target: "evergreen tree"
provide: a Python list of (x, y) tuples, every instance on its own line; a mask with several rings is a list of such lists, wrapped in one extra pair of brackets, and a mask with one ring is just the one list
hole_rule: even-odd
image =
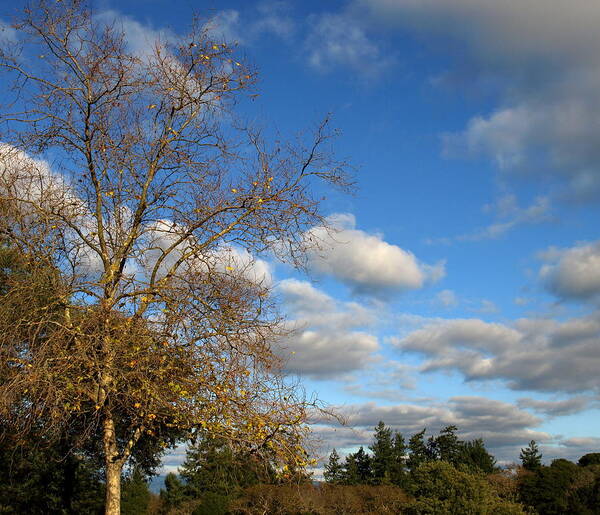
[(410, 471), (414, 472), (421, 464), (430, 459), (430, 454), (424, 441), (424, 436), (426, 429), (424, 428), (423, 430), (415, 434), (409, 439), (408, 448), (410, 452), (409, 457), (407, 461), (407, 465)]
[(477, 439), (472, 441), (464, 442), (461, 447), (459, 462), (464, 464), (473, 471), (480, 471), (486, 474), (490, 474), (493, 473), (496, 467), (496, 460), (487, 450), (482, 439)]
[(180, 475), (185, 482), (188, 495), (199, 499), (207, 492), (227, 496), (233, 495), (245, 488), (261, 481), (268, 482), (273, 478), (273, 469), (267, 459), (261, 460), (257, 455), (250, 455), (243, 449), (236, 449), (227, 441), (204, 435), (197, 443), (188, 447), (185, 460), (181, 468)]
[(363, 447), (361, 446), (355, 455), (356, 466), (358, 478), (360, 484), (366, 484), (370, 482), (372, 478), (372, 462), (371, 457), (368, 453), (364, 451)]
[(459, 429), (454, 425), (450, 425), (443, 428), (434, 440), (434, 447), (433, 458), (450, 463), (454, 465), (458, 464), (461, 453), (461, 444), (455, 432)]
[(406, 482), (406, 471), (407, 447), (403, 435), (397, 431), (394, 436), (390, 466), (389, 470), (390, 474), (390, 481), (397, 486), (404, 486)]
[(391, 429), (387, 428), (381, 420), (375, 429), (374, 441), (370, 448), (372, 452), (372, 481), (376, 484), (389, 484), (391, 481), (391, 471), (393, 456), (393, 450), (392, 433)]
[(343, 483), (347, 485), (355, 485), (359, 483), (359, 477), (357, 464), (355, 454), (348, 454), (345, 460), (343, 477), (344, 477)]
[(84, 455), (70, 452), (66, 443), (62, 441), (43, 447), (33, 439), (27, 439), (17, 446), (14, 441), (5, 439), (0, 447), (0, 513), (26, 513), (32, 515), (52, 513), (92, 515), (103, 513), (104, 503), (104, 493), (98, 468), (90, 458)]
[(539, 451), (538, 447), (535, 441), (531, 440), (529, 444), (525, 449), (521, 449), (520, 456), (521, 461), (524, 468), (528, 470), (534, 471), (540, 468), (542, 464), (542, 455)]
[(123, 483), (121, 498), (121, 511), (122, 515), (142, 515), (147, 513), (151, 495), (146, 479), (139, 468), (135, 467), (131, 474)]
[(185, 486), (175, 473), (168, 473), (164, 481), (165, 485), (165, 489), (161, 489), (160, 493), (160, 497), (163, 506), (166, 512), (173, 508), (176, 508), (182, 504), (188, 498), (185, 491)]
[(324, 478), (327, 483), (335, 484), (339, 484), (343, 482), (344, 478), (344, 468), (339, 461), (339, 455), (334, 447), (334, 449), (330, 455), (328, 463), (325, 466), (324, 474)]

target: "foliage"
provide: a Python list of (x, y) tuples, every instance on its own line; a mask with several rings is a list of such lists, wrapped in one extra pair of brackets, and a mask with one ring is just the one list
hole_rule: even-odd
[(103, 498), (104, 492), (98, 472), (93, 462), (83, 455), (70, 453), (59, 445), (44, 447), (38, 442), (31, 440), (15, 445), (3, 445), (0, 449), (0, 468), (3, 472), (0, 476), (0, 513), (26, 513), (43, 515), (49, 513), (59, 513), (91, 515), (102, 513), (104, 506)]
[(372, 480), (374, 484), (389, 484), (391, 481), (391, 468), (394, 449), (393, 448), (392, 432), (390, 428), (385, 427), (385, 425), (381, 420), (375, 429), (374, 439), (373, 444), (369, 447), (372, 453), (372, 459), (371, 463), (372, 469)]
[(391, 458), (391, 462), (389, 466), (390, 479), (391, 483), (397, 486), (404, 487), (407, 479), (406, 460), (407, 448), (402, 434), (397, 431), (394, 435), (393, 445)]
[(450, 463), (442, 461), (430, 461), (420, 466), (413, 474), (411, 494), (415, 496), (415, 500), (411, 503), (406, 512), (416, 514), (490, 514), (494, 513), (513, 514), (521, 514), (525, 513), (519, 505), (500, 499), (490, 487), (483, 477), (453, 467)]
[(533, 508), (539, 513), (551, 515), (557, 514), (576, 513), (586, 514), (597, 513), (600, 499), (599, 491), (600, 481), (600, 471), (594, 471), (592, 467), (581, 467), (565, 459), (557, 459), (549, 466), (540, 466), (532, 473), (524, 476), (519, 483), (520, 498), (523, 503)]
[[(256, 75), (227, 44), (213, 39), (209, 30), (195, 23), (187, 36), (154, 42), (142, 54), (131, 49), (121, 28), (94, 15), (86, 0), (33, 0), (16, 23), (17, 42), (0, 47), (0, 69), (5, 72), (8, 111), (1, 112), (0, 183), (0, 244), (17, 250), (30, 263), (52, 266), (42, 310), (36, 302), (40, 285), (31, 284), (2, 294), (0, 321), (0, 419), (20, 435), (34, 428), (45, 437), (76, 421), (76, 448), (92, 447), (104, 463), (108, 513), (119, 513), (121, 470), (142, 449), (144, 458), (155, 458), (159, 448), (172, 446), (181, 435), (205, 431), (267, 453), (296, 471), (307, 464), (302, 448), (307, 401), (291, 382), (282, 379), (280, 363), (271, 346), (285, 332), (270, 295), (271, 281), (256, 274), (254, 256), (269, 250), (297, 265), (312, 242), (305, 236), (312, 226), (327, 224), (319, 212), (322, 185), (348, 186), (344, 164), (333, 161), (327, 145), (332, 135), (325, 120), (310, 138), (299, 138), (298, 144), (266, 143), (260, 134), (235, 119), (234, 104), (255, 83)], [(53, 156), (53, 170), (43, 160), (44, 154)]]
[(160, 490), (160, 495), (161, 503), (166, 512), (171, 509), (179, 507), (182, 503), (188, 499), (186, 492), (185, 486), (178, 477), (177, 474), (171, 472), (166, 475), (164, 482), (165, 488)]
[(121, 511), (122, 515), (145, 515), (148, 511), (151, 495), (147, 482), (140, 469), (134, 468), (130, 476), (126, 478), (123, 484), (122, 492)]
[(526, 448), (522, 449), (519, 457), (521, 461), (523, 467), (528, 470), (534, 471), (540, 468), (542, 464), (542, 456), (536, 443), (534, 440), (531, 440), (529, 444)]
[(457, 458), (457, 462), (464, 465), (468, 468), (475, 472), (479, 471), (485, 474), (492, 474), (496, 469), (496, 459), (488, 452), (482, 439), (477, 439), (472, 441), (462, 442), (460, 447), (459, 454)]
[(585, 467), (591, 465), (600, 465), (600, 453), (588, 453), (580, 458), (578, 462), (579, 465)]
[(181, 468), (180, 476), (184, 480), (189, 497), (202, 497), (206, 492), (210, 492), (227, 496), (235, 494), (240, 490), (262, 481), (268, 483), (273, 481), (275, 477), (275, 472), (273, 464), (267, 460), (250, 453), (248, 448), (238, 448), (231, 442), (224, 439), (214, 438), (205, 433), (194, 445), (190, 445), (186, 452), (186, 458)]
[(329, 457), (328, 462), (324, 468), (324, 478), (327, 483), (336, 484), (341, 484), (344, 479), (344, 469), (343, 465), (339, 462), (339, 455), (334, 447)]
[(408, 443), (408, 448), (410, 452), (409, 457), (407, 461), (407, 465), (410, 471), (414, 471), (430, 458), (430, 454), (424, 441), (424, 437), (426, 429), (424, 428), (423, 430), (411, 436)]

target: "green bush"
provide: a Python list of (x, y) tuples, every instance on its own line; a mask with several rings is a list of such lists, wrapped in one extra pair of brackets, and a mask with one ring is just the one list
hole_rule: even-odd
[(458, 469), (443, 461), (433, 461), (423, 464), (413, 472), (410, 493), (416, 498), (406, 507), (406, 513), (417, 515), (434, 514), (479, 515), (495, 514), (510, 515), (525, 514), (524, 510), (519, 504), (501, 499), (482, 476)]

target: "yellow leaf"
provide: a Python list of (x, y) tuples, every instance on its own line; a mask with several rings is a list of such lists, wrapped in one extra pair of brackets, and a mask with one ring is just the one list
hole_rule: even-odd
[(225, 269), (228, 271), (233, 271), (234, 269), (234, 268), (230, 266), (226, 266)]
[(148, 109), (152, 109), (156, 108), (156, 104), (150, 104), (149, 106), (148, 104)]
[(231, 191), (233, 193), (237, 193), (238, 190), (236, 188), (232, 188)]
[(214, 50), (218, 50), (219, 49), (217, 45), (212, 45), (212, 49)]

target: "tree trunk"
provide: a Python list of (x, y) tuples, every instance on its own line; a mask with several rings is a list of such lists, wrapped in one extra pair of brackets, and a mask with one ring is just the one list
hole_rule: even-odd
[(118, 452), (115, 431), (114, 420), (108, 414), (103, 425), (103, 438), (105, 457), (106, 490), (105, 499), (105, 515), (120, 515), (121, 491), (121, 473), (123, 464)]

